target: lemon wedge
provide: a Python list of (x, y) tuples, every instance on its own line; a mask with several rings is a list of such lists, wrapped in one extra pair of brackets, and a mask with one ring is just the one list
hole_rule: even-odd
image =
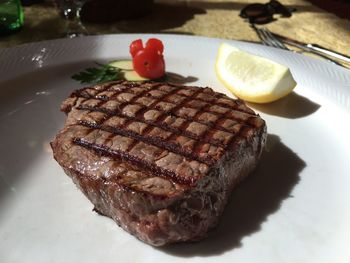
[(292, 92), (296, 85), (296, 83), (288, 67), (277, 63), (268, 59), (250, 54), (226, 43), (222, 43), (219, 48), (216, 63), (216, 73), (218, 77), (231, 92), (239, 98), (249, 102), (260, 103), (268, 103), (279, 99), (287, 95)]

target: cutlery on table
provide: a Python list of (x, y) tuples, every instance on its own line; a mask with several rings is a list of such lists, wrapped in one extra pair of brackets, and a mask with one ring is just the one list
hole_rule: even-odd
[[(350, 57), (340, 53), (324, 48), (316, 44), (305, 44), (301, 42), (273, 33), (265, 28), (259, 28), (252, 24), (251, 23), (251, 27), (253, 28), (264, 45), (270, 46), (286, 50), (290, 50), (285, 44), (289, 45), (294, 46), (303, 50), (319, 56), (329, 61), (330, 62), (343, 67), (349, 68), (340, 62), (350, 63)], [(340, 60), (339, 62), (334, 59)]]

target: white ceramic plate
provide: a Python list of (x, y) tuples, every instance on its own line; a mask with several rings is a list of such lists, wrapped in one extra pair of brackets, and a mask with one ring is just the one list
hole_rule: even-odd
[[(94, 61), (103, 61), (128, 57), (128, 46), (131, 41), (140, 37), (147, 40), (148, 35), (110, 35), (58, 40), (31, 44), (9, 49), (0, 50), (0, 250), (1, 262), (219, 262), (318, 262), (350, 262), (350, 190), (350, 142), (349, 138), (350, 122), (350, 71), (327, 63), (288, 52), (253, 44), (231, 41), (227, 41), (247, 51), (273, 59), (289, 66), (298, 83), (295, 93), (280, 101), (267, 105), (251, 105), (267, 121), (269, 134), (267, 149), (256, 172), (236, 189), (218, 228), (210, 234), (208, 238), (199, 243), (174, 245), (164, 248), (154, 248), (144, 244), (122, 230), (111, 220), (92, 212), (92, 206), (78, 190), (53, 159), (48, 143), (62, 126), (65, 116), (59, 110), (60, 102), (80, 85), (69, 78), (72, 74), (92, 65)], [(192, 84), (214, 87), (218, 91), (227, 93), (215, 76), (214, 65), (218, 45), (224, 40), (170, 35), (156, 35), (165, 42), (167, 70), (181, 75)]]

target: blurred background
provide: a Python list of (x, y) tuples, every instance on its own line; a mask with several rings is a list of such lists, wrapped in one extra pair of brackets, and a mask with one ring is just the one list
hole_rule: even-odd
[[(223, 38), (259, 42), (259, 38), (246, 20), (239, 16), (241, 10), (249, 4), (256, 3), (266, 3), (270, 1), (250, 0), (238, 0), (234, 1), (224, 0), (99, 0), (82, 1), (75, 0), (0, 0), (0, 17), (0, 21), (4, 22), (4, 8), (1, 7), (5, 2), (20, 3), (22, 7), (24, 20), (19, 29), (4, 33), (0, 37), (0, 47), (8, 47), (31, 42), (83, 35), (113, 34), (124, 33), (171, 33)], [(350, 0), (282, 0), (279, 2), (286, 7), (296, 9), (292, 16), (288, 17), (277, 15), (266, 26), (272, 31), (304, 42), (315, 43), (349, 54), (350, 32)], [(80, 15), (81, 21), (77, 17), (77, 11)]]

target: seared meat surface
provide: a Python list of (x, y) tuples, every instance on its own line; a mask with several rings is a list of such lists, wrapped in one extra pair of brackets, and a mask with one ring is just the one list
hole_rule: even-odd
[(182, 241), (197, 240), (203, 238), (209, 229), (215, 226), (226, 204), (233, 187), (254, 169), (259, 159), (266, 140), (266, 126), (264, 121), (241, 101), (232, 99), (209, 88), (176, 85), (167, 83), (133, 83), (125, 81), (117, 81), (78, 90), (62, 103), (61, 110), (68, 114), (65, 126), (58, 134), (51, 144), (54, 153), (54, 157), (81, 190), (93, 204), (98, 212), (112, 218), (124, 229), (146, 243), (156, 246)]

